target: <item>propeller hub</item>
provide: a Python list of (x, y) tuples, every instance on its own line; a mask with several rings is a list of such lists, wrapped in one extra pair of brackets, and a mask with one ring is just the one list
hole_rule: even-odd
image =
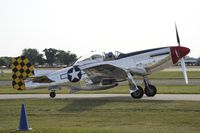
[(176, 46), (174, 47), (170, 47), (171, 55), (173, 64), (175, 64), (179, 61), (178, 60), (186, 56), (190, 51), (190, 49), (186, 47), (180, 46)]

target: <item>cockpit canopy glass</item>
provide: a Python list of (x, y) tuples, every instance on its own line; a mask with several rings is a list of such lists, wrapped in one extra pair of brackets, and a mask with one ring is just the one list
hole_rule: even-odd
[(101, 61), (102, 60), (103, 62), (103, 58), (102, 53), (98, 52), (94, 51), (96, 52), (91, 52), (90, 54), (86, 55), (85, 55), (81, 57), (77, 60), (76, 64), (82, 62), (89, 62), (93, 60)]
[(118, 55), (119, 57), (120, 52), (116, 51), (115, 53), (111, 52), (106, 52), (108, 53), (102, 52), (92, 51), (90, 54), (83, 56), (78, 59), (75, 64), (86, 63), (90, 63), (94, 62), (113, 60), (117, 59)]

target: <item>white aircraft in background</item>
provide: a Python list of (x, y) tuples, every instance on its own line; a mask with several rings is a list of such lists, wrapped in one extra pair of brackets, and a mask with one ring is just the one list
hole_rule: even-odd
[[(100, 54), (95, 53), (87, 58), (82, 58), (78, 60), (75, 64), (69, 67), (58, 70), (54, 72), (48, 73), (41, 75), (36, 74), (31, 64), (27, 58), (23, 56), (14, 58), (12, 62), (12, 76), (13, 80), (12, 84), (14, 89), (21, 90), (25, 90), (41, 88), (48, 87), (50, 91), (50, 97), (55, 97), (56, 95), (55, 91), (60, 88), (63, 84), (70, 88), (72, 93), (77, 91), (84, 90), (102, 90), (112, 88), (117, 86), (119, 82), (128, 80), (130, 93), (132, 97), (137, 99), (142, 98), (144, 93), (150, 97), (154, 96), (157, 92), (156, 87), (149, 82), (148, 76), (152, 73), (166, 68), (175, 64), (181, 59), (181, 63), (182, 69), (186, 84), (188, 84), (188, 80), (184, 58), (190, 51), (190, 49), (182, 46), (180, 46), (180, 41), (176, 25), (176, 35), (178, 46), (163, 47), (151, 49), (129, 53), (124, 53), (116, 52), (114, 55), (112, 52)], [(145, 87), (144, 89), (140, 86), (137, 85), (134, 79), (135, 74), (136, 75), (143, 77)]]

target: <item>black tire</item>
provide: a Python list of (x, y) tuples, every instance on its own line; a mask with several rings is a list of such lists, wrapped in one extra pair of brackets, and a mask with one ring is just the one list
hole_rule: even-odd
[(50, 97), (53, 98), (57, 95), (56, 94), (53, 90), (53, 92), (50, 92)]
[(143, 88), (141, 86), (137, 86), (138, 88), (138, 90), (132, 93), (131, 92), (131, 96), (135, 99), (139, 99), (143, 97), (144, 93)]
[(149, 88), (145, 87), (145, 93), (148, 97), (152, 97), (156, 95), (157, 91), (156, 87), (153, 85), (149, 84)]

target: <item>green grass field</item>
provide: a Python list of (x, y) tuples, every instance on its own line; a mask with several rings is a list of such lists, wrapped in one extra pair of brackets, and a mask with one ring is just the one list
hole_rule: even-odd
[(4, 76), (0, 76), (0, 81), (11, 81), (12, 79), (12, 74), (10, 73), (5, 73)]
[(200, 127), (199, 123), (200, 119), (200, 106), (199, 102), (179, 101), (160, 101), (134, 100), (130, 98), (122, 98), (124, 99), (116, 98), (110, 99), (106, 98), (102, 99), (94, 98), (92, 99), (45, 99), (41, 100), (37, 99), (13, 100), (0, 100), (0, 133), (15, 132), (15, 130), (18, 126), (19, 122), (21, 104), (25, 103), (26, 105), (29, 123), (29, 126), (33, 128), (32, 133), (102, 133), (162, 133), (196, 133), (200, 131)]
[[(29, 126), (33, 128), (33, 130), (28, 132), (35, 133), (196, 133), (200, 131), (200, 103), (197, 101), (162, 101), (140, 100), (134, 100), (131, 98), (102, 98), (80, 99), (35, 99), (13, 100), (0, 100), (0, 133), (21, 133), (14, 129), (18, 128), (21, 104), (25, 103), (26, 105), (29, 123)], [(200, 85), (156, 85), (159, 93), (166, 94), (200, 94)], [(169, 79), (183, 79), (182, 72), (160, 71), (162, 72), (155, 73), (150, 76), (150, 79), (162, 79), (160, 80)], [(27, 91), (18, 91), (13, 89), (9, 84), (5, 86), (0, 86), (0, 94), (23, 93), (36, 94), (40, 93), (44, 94), (48, 94), (49, 92), (46, 88), (44, 89)], [(100, 91), (82, 91), (77, 93), (109, 93), (116, 94), (120, 93), (129, 94), (128, 85), (122, 85), (112, 89)], [(200, 71), (188, 71), (188, 78), (200, 79)], [(0, 81), (11, 81), (11, 72), (8, 70), (4, 77), (0, 77)], [(56, 92), (62, 94), (69, 93), (69, 89), (63, 88), (62, 90)]]
[[(158, 93), (159, 94), (200, 94), (200, 85), (156, 85)], [(90, 91), (82, 91), (76, 93), (85, 94), (129, 94), (129, 86), (127, 85), (123, 85), (110, 89), (106, 90)], [(0, 94), (48, 94), (49, 92), (47, 88), (36, 90), (19, 91), (12, 88), (12, 86), (0, 86)], [(57, 94), (67, 94), (69, 93), (69, 89), (64, 87), (60, 90), (56, 91)]]
[[(160, 72), (156, 72), (150, 75), (149, 78), (152, 79), (183, 79), (183, 75), (182, 71), (158, 71)], [(200, 79), (200, 71), (188, 71), (187, 74), (188, 74), (188, 78), (191, 79)]]

